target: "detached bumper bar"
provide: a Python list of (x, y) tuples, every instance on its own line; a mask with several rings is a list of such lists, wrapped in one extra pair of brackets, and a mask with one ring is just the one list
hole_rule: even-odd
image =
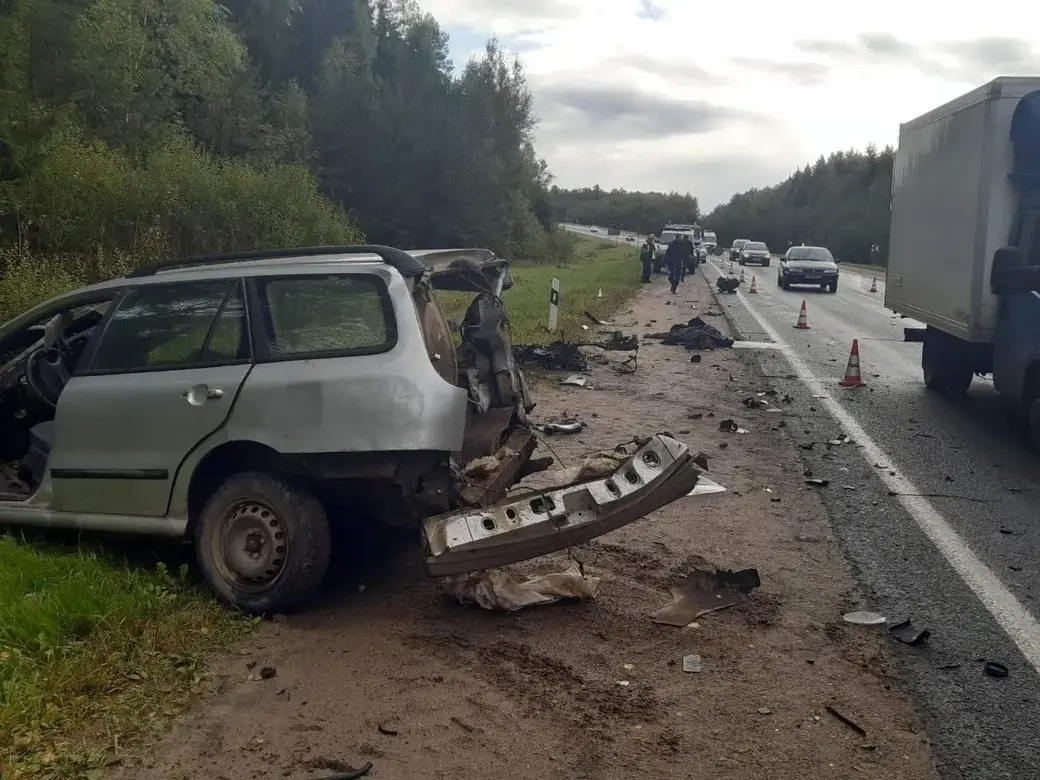
[(630, 523), (691, 492), (696, 485), (701, 471), (693, 462), (687, 446), (668, 436), (656, 435), (643, 444), (611, 474), (587, 481), (518, 494), (486, 508), (464, 510), (427, 519), (423, 524), (423, 537), (427, 554), (426, 565), (430, 576), (455, 575), (519, 562), (582, 543)]

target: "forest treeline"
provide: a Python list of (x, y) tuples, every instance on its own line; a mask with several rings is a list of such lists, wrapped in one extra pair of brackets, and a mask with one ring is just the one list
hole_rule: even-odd
[(717, 207), (704, 218), (704, 225), (716, 231), (721, 246), (728, 246), (736, 237), (764, 241), (775, 251), (784, 251), (788, 242), (827, 246), (842, 261), (856, 263), (872, 263), (870, 245), (877, 244), (880, 250), (876, 262), (886, 263), (889, 233), (891, 191), (894, 150), (889, 146), (880, 151), (871, 146), (862, 152), (853, 150), (833, 153), (798, 171), (780, 184), (735, 195), (728, 202)]
[(663, 225), (669, 222), (682, 223), (694, 223), (701, 217), (697, 198), (688, 194), (628, 191), (623, 189), (605, 190), (597, 186), (575, 189), (562, 189), (554, 185), (550, 191), (553, 213), (558, 221), (595, 225), (643, 233), (660, 233)]
[(240, 249), (370, 240), (404, 247), (485, 245), (513, 259), (563, 260), (571, 244), (552, 228), (548, 170), (534, 150), (531, 98), (521, 66), (491, 41), (482, 56), (457, 66), (449, 60), (447, 35), (411, 0), (22, 0), (0, 0), (0, 319), (50, 292), (167, 257)]

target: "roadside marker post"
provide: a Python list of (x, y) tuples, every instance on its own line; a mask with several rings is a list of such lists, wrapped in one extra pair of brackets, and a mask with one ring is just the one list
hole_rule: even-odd
[(558, 314), (560, 291), (560, 281), (556, 278), (552, 278), (549, 299), (549, 306), (548, 329), (551, 332), (556, 332), (558, 325)]

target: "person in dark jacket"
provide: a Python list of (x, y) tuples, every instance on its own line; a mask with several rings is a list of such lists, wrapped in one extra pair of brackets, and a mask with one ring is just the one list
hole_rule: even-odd
[(669, 244), (664, 257), (664, 261), (668, 271), (668, 277), (672, 294), (676, 293), (677, 288), (683, 277), (683, 267), (687, 254), (684, 241), (681, 236), (676, 236)]
[(656, 249), (653, 236), (648, 236), (645, 243), (640, 250), (640, 259), (642, 266), (642, 282), (647, 283), (651, 282), (653, 266), (656, 253)]

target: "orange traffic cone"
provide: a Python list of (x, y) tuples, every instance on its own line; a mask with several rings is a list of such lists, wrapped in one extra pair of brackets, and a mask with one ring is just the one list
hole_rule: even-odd
[(757, 294), (756, 277), (752, 275), (752, 280), (751, 285), (749, 290), (749, 294)]
[(871, 288), (870, 288), (869, 292), (874, 293), (878, 292), (877, 285), (877, 281), (876, 277), (873, 277), (872, 284)]
[(806, 301), (802, 300), (801, 308), (797, 323), (793, 327), (800, 329), (809, 329), (810, 327), (807, 322)]
[(852, 345), (849, 359), (844, 377), (839, 383), (842, 387), (852, 388), (866, 386), (862, 378), (860, 368), (860, 360), (858, 343), (858, 339), (854, 339)]
[(741, 270), (739, 279), (742, 284), (746, 281), (744, 269), (743, 271), (743, 267)]

